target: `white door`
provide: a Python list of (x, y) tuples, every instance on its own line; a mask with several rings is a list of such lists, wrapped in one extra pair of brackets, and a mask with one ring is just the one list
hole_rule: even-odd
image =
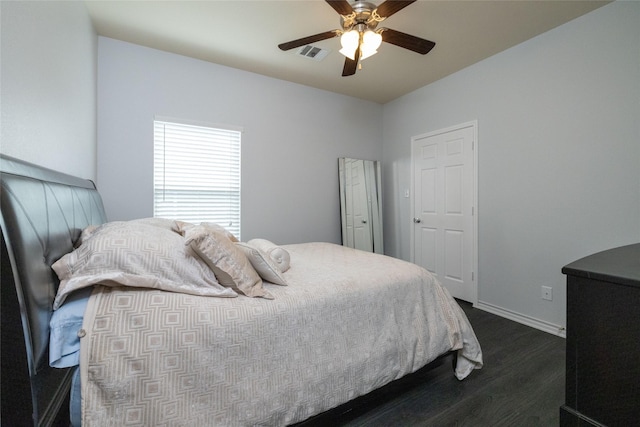
[(477, 123), (473, 122), (451, 128), (418, 136), (412, 138), (413, 189), (413, 225), (412, 242), (413, 262), (429, 270), (449, 291), (455, 297), (475, 304), (477, 300), (477, 291), (474, 271), (477, 264), (475, 251), (476, 245), (475, 197), (476, 191), (475, 154), (474, 156)]

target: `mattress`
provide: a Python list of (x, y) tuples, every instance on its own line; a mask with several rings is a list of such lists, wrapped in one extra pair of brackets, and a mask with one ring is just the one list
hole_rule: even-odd
[(82, 420), (85, 426), (153, 425), (286, 425), (301, 421), (367, 393), (420, 368), (444, 353), (455, 351), (458, 357), (454, 374), (461, 380), (483, 364), (481, 348), (465, 315), (452, 297), (426, 270), (405, 261), (327, 243), (307, 243), (283, 246), (290, 253), (291, 267), (285, 274), (288, 286), (264, 285), (273, 298), (215, 298), (156, 290), (97, 286), (88, 302), (81, 342)]

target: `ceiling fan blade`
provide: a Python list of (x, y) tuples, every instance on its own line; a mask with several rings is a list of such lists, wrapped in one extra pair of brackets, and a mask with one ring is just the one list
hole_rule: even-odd
[(355, 74), (356, 72), (357, 67), (361, 54), (359, 46), (355, 53), (354, 59), (353, 60), (349, 58), (345, 58), (345, 61), (343, 69), (342, 76), (350, 76)]
[(392, 0), (387, 0), (377, 7), (376, 12), (381, 18), (386, 18), (392, 15), (411, 4), (417, 0), (402, 1)]
[(381, 34), (383, 41), (421, 54), (427, 54), (435, 46), (435, 42), (424, 39), (404, 33), (392, 29), (384, 28)]
[(339, 14), (345, 16), (350, 14), (354, 11), (353, 10), (352, 6), (349, 4), (347, 0), (324, 0)]
[(279, 44), (278, 47), (284, 51), (320, 41), (335, 37), (340, 33), (338, 30), (329, 31), (313, 35), (299, 39)]

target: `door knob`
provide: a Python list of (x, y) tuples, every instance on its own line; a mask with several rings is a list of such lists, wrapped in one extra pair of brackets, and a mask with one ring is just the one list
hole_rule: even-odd
[(421, 223), (421, 219), (419, 218), (413, 218), (413, 222), (416, 223)]
[(366, 224), (368, 222), (366, 221), (368, 220), (364, 219), (363, 218), (362, 223)]

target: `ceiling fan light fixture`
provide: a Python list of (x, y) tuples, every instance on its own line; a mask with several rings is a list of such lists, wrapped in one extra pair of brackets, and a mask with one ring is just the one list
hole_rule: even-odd
[(359, 45), (360, 38), (358, 30), (349, 30), (351, 31), (344, 32), (341, 37), (340, 40), (342, 47), (339, 52), (345, 56), (353, 60), (355, 56), (356, 51)]
[(365, 59), (377, 53), (377, 49), (378, 49), (382, 42), (382, 38), (381, 34), (375, 32), (370, 30), (368, 30), (364, 33), (362, 41), (361, 50), (362, 54), (361, 59)]

